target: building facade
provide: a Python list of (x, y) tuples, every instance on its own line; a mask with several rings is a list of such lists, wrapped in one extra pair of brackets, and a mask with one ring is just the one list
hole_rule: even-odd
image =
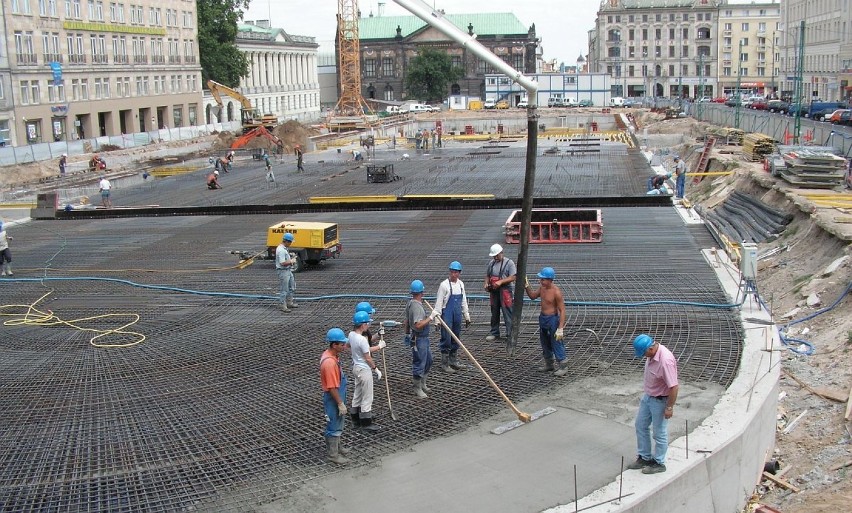
[[(539, 107), (547, 107), (552, 100), (558, 100), (559, 105), (573, 98), (576, 102), (589, 101), (595, 106), (606, 106), (610, 105), (611, 89), (611, 77), (604, 73), (591, 74), (587, 73), (567, 73), (542, 73), (529, 75), (529, 78), (538, 84), (538, 88), (536, 100)], [(485, 99), (506, 100), (510, 106), (516, 106), (519, 102), (528, 98), (527, 91), (517, 83), (502, 74), (490, 74), (485, 77), (486, 88), (485, 93)]]
[[(316, 120), (320, 115), (320, 89), (318, 73), (318, 45), (314, 37), (289, 34), (284, 29), (271, 27), (268, 20), (259, 20), (239, 24), (235, 45), (248, 58), (249, 66), (247, 75), (240, 80), (239, 90), (261, 114), (271, 114), (282, 120), (294, 119), (304, 121)], [(204, 97), (204, 105), (207, 122), (240, 120), (241, 103), (234, 98), (224, 97), (222, 112), (218, 118), (215, 114), (216, 102), (208, 91)]]
[[(408, 99), (404, 83), (410, 61), (417, 56), (421, 48), (433, 48), (441, 50), (451, 57), (453, 64), (464, 71), (464, 77), (451, 85), (446, 95), (458, 95), (485, 98), (485, 75), (496, 72), (491, 66), (468, 50), (415, 16), (370, 16), (359, 20), (359, 36), (361, 59), (362, 96), (366, 99), (373, 99), (394, 102)], [(446, 18), (454, 24), (467, 30), (469, 34), (476, 34), (477, 40), (512, 67), (527, 74), (532, 74), (537, 71), (540, 58), (540, 43), (536, 36), (535, 25), (527, 28), (511, 13), (481, 14), (445, 14)]]
[(718, 7), (721, 0), (603, 0), (601, 4), (595, 28), (590, 34), (589, 72), (604, 73), (612, 77), (612, 96), (634, 97), (639, 96), (695, 97), (715, 95), (718, 90)]
[[(781, 79), (779, 83), (783, 95), (793, 97), (798, 75), (800, 49), (803, 49), (801, 64), (802, 76), (802, 95), (805, 101), (820, 99), (828, 101), (850, 100), (852, 96), (852, 32), (852, 4), (849, 0), (785, 0), (782, 5), (778, 41), (779, 75)], [(803, 31), (804, 35), (803, 45), (801, 35)]]
[(137, 0), (133, 2), (96, 0), (1, 0), (4, 17), (3, 42), (5, 49), (0, 57), (0, 144), (19, 145), (136, 133), (171, 127), (194, 125), (200, 121), (201, 91), (197, 38), (197, 9), (193, 0)]
[(732, 0), (720, 5), (718, 19), (720, 30), (720, 40), (718, 69), (720, 70), (719, 81), (719, 90), (722, 95), (729, 96), (737, 93), (741, 95), (754, 94), (770, 97), (778, 93), (778, 68), (776, 40), (779, 33), (780, 7), (778, 0)]

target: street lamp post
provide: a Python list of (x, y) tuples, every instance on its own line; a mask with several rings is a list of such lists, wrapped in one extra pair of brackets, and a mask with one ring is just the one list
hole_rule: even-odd
[(742, 57), (743, 39), (741, 38), (738, 45), (738, 68), (737, 73), (736, 96), (737, 99), (735, 109), (735, 128), (740, 129), (740, 120), (742, 103), (741, 90), (740, 92), (742, 73)]

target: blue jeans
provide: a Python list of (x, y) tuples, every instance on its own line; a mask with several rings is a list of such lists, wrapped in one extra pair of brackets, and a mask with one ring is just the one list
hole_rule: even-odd
[(676, 198), (684, 198), (685, 182), (685, 173), (678, 176), (676, 182)]
[(295, 280), (291, 269), (287, 268), (288, 269), (278, 269), (277, 271), (280, 284), (279, 299), (282, 304), (286, 304), (287, 299), (292, 302), (294, 300)]
[[(322, 398), (324, 411), (328, 421), (326, 425), (325, 434), (326, 437), (341, 437), (344, 424), (344, 416), (340, 414), (337, 403), (329, 392), (323, 392)], [(338, 390), (338, 394), (345, 403), (346, 397), (347, 379), (346, 374), (341, 371), (341, 381)]]
[(490, 333), (492, 335), (499, 338), (500, 334), (500, 316), (502, 315), (506, 330), (506, 339), (510, 338), (512, 329), (513, 313), (513, 308), (509, 307), (503, 306), (500, 300), (500, 294), (491, 293), (491, 302), (490, 306), (491, 310)]
[[(640, 403), (635, 423), (637, 441), (638, 455), (647, 461), (654, 460), (660, 464), (664, 464), (666, 456), (668, 444), (667, 426), (668, 422), (664, 415), (667, 398), (654, 398), (643, 393)], [(649, 429), (653, 428), (653, 435), (655, 446), (652, 455), (651, 434)]]
[(560, 362), (566, 360), (566, 354), (564, 342), (555, 338), (556, 330), (559, 326), (559, 314), (548, 315), (540, 314), (539, 318), (540, 340), (540, 344), (543, 352), (543, 356), (545, 360), (555, 359)]
[(412, 347), (412, 354), (413, 360), (412, 371), (414, 378), (420, 378), (427, 374), (430, 370), (432, 365), (432, 357), (429, 340), (428, 336), (417, 336)]

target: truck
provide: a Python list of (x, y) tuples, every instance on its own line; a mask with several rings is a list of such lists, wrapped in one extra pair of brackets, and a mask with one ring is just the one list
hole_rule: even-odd
[(285, 233), (291, 233), (295, 239), (290, 247), (290, 252), (296, 255), (297, 264), (293, 267), (293, 272), (300, 272), (308, 265), (316, 265), (327, 259), (336, 258), (342, 254), (342, 245), (339, 238), (339, 229), (337, 223), (301, 221), (282, 221), (269, 227), (267, 233), (267, 258), (274, 260), (276, 249), (280, 244)]
[(219, 116), (221, 120), (224, 110), (224, 106), (221, 95), (225, 94), (237, 100), (241, 106), (240, 116), (241, 115), (242, 130), (244, 134), (262, 126), (271, 131), (278, 125), (278, 117), (271, 114), (262, 114), (255, 108), (251, 104), (250, 100), (243, 94), (229, 87), (212, 80), (207, 80), (207, 86), (218, 106), (220, 112)]

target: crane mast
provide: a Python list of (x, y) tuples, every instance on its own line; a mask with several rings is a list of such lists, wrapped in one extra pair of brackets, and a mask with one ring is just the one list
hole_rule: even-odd
[(338, 0), (337, 41), (338, 47), (339, 99), (334, 112), (338, 116), (349, 116), (360, 117), (364, 116), (365, 108), (369, 109), (361, 94), (361, 81), (359, 35), (359, 12), (357, 0)]

